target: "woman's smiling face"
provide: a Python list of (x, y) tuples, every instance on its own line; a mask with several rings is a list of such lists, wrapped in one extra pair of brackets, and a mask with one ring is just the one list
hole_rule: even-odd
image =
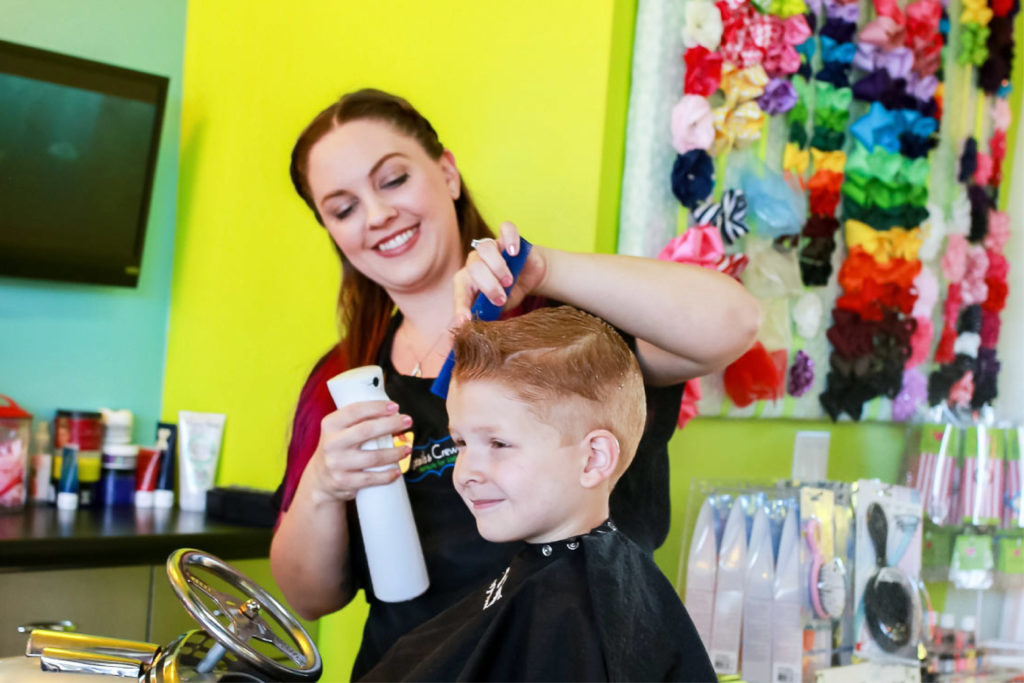
[(458, 224), (454, 203), (460, 192), (459, 175), (452, 155), (447, 150), (437, 161), (431, 158), (415, 139), (397, 132), (389, 124), (363, 118), (334, 127), (310, 149), (307, 177), (313, 199), (325, 226), (350, 264), (392, 294), (417, 291), (446, 280), (462, 265)]

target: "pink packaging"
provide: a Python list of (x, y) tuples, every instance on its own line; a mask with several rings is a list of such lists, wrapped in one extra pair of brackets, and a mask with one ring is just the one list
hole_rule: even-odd
[(940, 525), (952, 523), (959, 510), (953, 505), (956, 468), (956, 449), (959, 432), (954, 426), (949, 424), (930, 423), (922, 426), (917, 466), (913, 478), (913, 485), (920, 495), (925, 515), (935, 524)]
[(29, 442), (32, 416), (10, 398), (0, 395), (0, 511), (19, 511), (25, 506), (27, 493)]
[(1002, 501), (1002, 516), (1003, 526), (1007, 528), (1024, 528), (1024, 509), (1022, 509), (1022, 473), (1021, 448), (1024, 443), (1024, 427), (1017, 427), (1006, 430), (1006, 457), (1004, 471), (1004, 483)]

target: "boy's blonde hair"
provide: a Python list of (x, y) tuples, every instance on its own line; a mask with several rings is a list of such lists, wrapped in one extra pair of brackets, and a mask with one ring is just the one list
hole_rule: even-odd
[(453, 348), (456, 360), (452, 375), (453, 382), (487, 380), (505, 385), (513, 395), (527, 404), (537, 417), (561, 431), (564, 441), (575, 442), (594, 429), (607, 429), (618, 439), (620, 450), (619, 464), (615, 474), (616, 481), (632, 460), (645, 425), (646, 405), (642, 375), (636, 358), (618, 333), (603, 320), (568, 306), (542, 308), (521, 316), (497, 322), (470, 321), (455, 331)]

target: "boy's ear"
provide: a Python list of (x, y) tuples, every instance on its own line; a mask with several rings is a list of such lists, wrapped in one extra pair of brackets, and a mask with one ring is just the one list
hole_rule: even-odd
[(593, 488), (613, 478), (617, 467), (620, 453), (619, 444), (616, 437), (609, 430), (599, 429), (591, 432), (585, 436), (583, 442), (587, 450), (587, 457), (580, 479), (580, 484), (585, 488)]

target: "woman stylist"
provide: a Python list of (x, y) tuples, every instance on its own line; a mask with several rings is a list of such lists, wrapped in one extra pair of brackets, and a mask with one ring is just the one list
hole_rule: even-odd
[[(450, 329), (468, 316), (470, 305), (480, 291), (510, 314), (551, 301), (570, 304), (606, 319), (633, 343), (648, 389), (648, 427), (635, 459), (612, 497), (612, 517), (625, 532), (653, 551), (666, 537), (669, 520), (667, 443), (673, 432), (684, 380), (719, 369), (745, 351), (757, 330), (759, 315), (755, 301), (733, 279), (713, 271), (672, 263), (624, 256), (570, 253), (535, 245), (507, 302), (502, 287), (512, 281), (500, 251), (520, 248), (516, 226), (504, 222), (496, 239), (474, 206), (451, 152), (443, 147), (430, 123), (403, 99), (372, 89), (349, 93), (316, 117), (300, 136), (292, 152), (291, 175), (295, 187), (333, 239), (344, 267), (338, 308), (345, 337), (318, 362), (302, 390), (295, 416), (286, 472), (278, 494), (281, 512), (270, 554), (273, 575), (292, 607), (305, 618), (315, 618), (346, 606), (360, 587), (366, 590), (370, 611), (352, 677), (363, 675), (398, 637), (448, 606), (506, 564), (517, 545), (490, 544), (478, 536), (474, 519), (452, 487), (451, 472), (457, 450), (449, 438), (444, 403), (429, 390), (450, 349)], [(395, 463), (412, 453), (411, 467), (404, 473), (432, 584), (424, 595), (404, 603), (381, 603), (372, 595), (353, 500), (359, 488), (388, 483), (401, 475), (394, 469), (367, 473), (366, 468)], [(367, 364), (383, 366), (390, 401), (364, 402), (336, 410), (324, 382), (345, 369)], [(370, 438), (412, 431), (412, 445), (374, 451), (358, 450)]]

